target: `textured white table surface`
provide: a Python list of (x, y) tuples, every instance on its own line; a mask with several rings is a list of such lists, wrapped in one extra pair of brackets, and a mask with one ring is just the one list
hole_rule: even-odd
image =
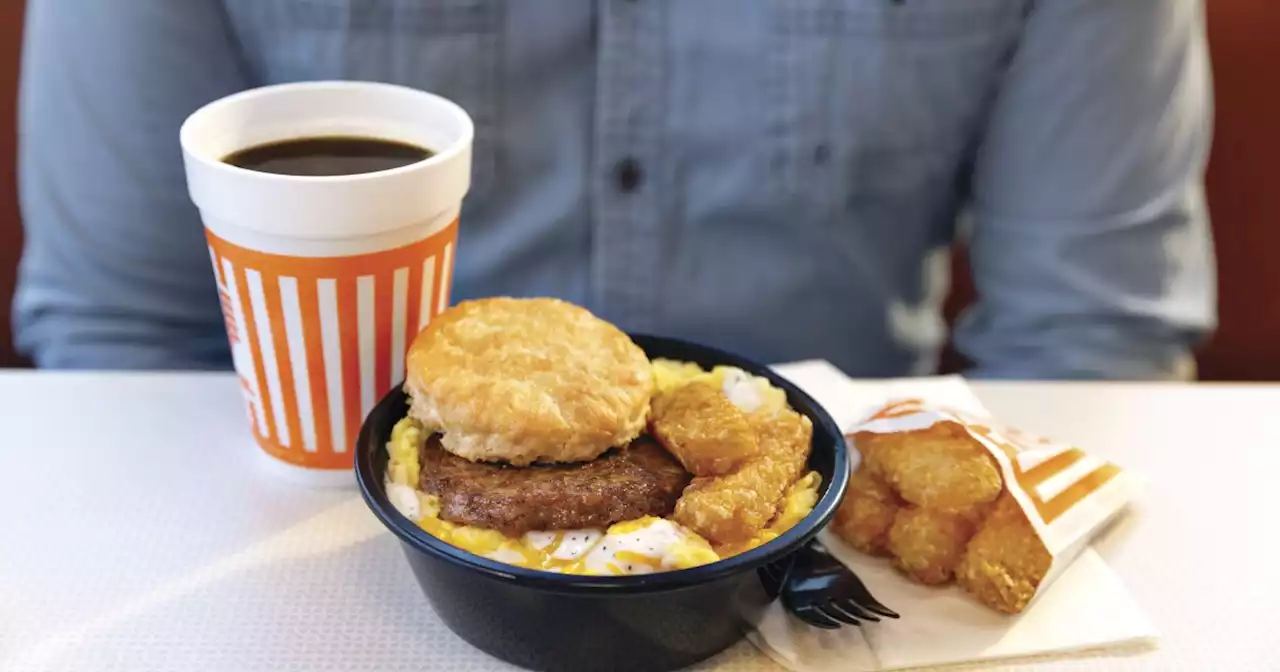
[[(507, 666), (472, 649), (445, 629), (424, 602), (393, 538), (373, 519), (354, 490), (320, 491), (293, 486), (264, 471), (249, 437), (235, 377), (219, 374), (60, 374), (0, 372), (0, 670), (118, 671), (187, 670), (506, 670)], [(974, 387), (994, 414), (1012, 424), (1070, 441), (1143, 474), (1149, 485), (1138, 507), (1096, 544), (1163, 632), (1159, 649), (1131, 656), (1030, 664), (999, 669), (1130, 671), (1280, 670), (1280, 654), (1272, 640), (1280, 623), (1280, 582), (1275, 579), (1280, 540), (1280, 387), (985, 383)], [(745, 642), (699, 669), (716, 670), (775, 670), (775, 666)]]

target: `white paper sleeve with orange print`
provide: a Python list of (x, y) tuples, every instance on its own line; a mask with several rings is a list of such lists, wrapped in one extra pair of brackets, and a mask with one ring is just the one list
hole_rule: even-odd
[(403, 379), (405, 353), (417, 332), (448, 306), (457, 228), (457, 219), (418, 241), (384, 250), (348, 256), (306, 257), (262, 252), (241, 247), (205, 229), (232, 352), (258, 445), (272, 455), (291, 464), (318, 469), (351, 469), (353, 444), (363, 419), (379, 398)]
[(1020, 505), (1053, 560), (1049, 571), (1040, 584), (1040, 592), (1068, 566), (1100, 530), (1130, 503), (1140, 490), (1139, 478), (1115, 465), (1087, 454), (1078, 448), (1004, 426), (988, 417), (932, 405), (917, 399), (907, 399), (888, 403), (850, 432), (889, 433), (924, 429), (940, 422), (957, 423), (990, 452), (1000, 467), (1006, 488)]

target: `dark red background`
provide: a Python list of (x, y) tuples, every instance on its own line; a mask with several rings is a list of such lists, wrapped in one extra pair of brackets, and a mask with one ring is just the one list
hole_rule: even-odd
[(15, 271), (21, 248), (21, 230), (17, 203), (15, 167), (16, 143), (14, 108), (21, 41), (21, 30), (24, 2), (16, 0), (0, 0), (0, 366), (11, 366), (20, 363), (12, 348), (9, 320), (9, 311)]
[[(1274, 166), (1280, 152), (1280, 39), (1280, 3), (1275, 0), (1212, 0), (1207, 3), (1216, 92), (1215, 140), (1207, 182), (1219, 259), (1221, 329), (1199, 355), (1201, 378), (1235, 380), (1280, 380), (1280, 264), (1271, 257), (1280, 255), (1280, 192), (1271, 176), (1280, 174)], [(13, 161), (15, 153), (14, 112), (23, 6), (20, 0), (0, 0), (0, 367), (23, 364), (12, 350), (7, 318), (21, 240)], [(951, 318), (973, 297), (963, 253), (960, 249), (948, 314)], [(951, 354), (945, 366), (956, 369), (959, 361)]]

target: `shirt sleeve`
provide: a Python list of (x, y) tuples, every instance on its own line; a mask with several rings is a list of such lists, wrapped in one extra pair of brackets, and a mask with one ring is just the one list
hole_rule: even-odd
[(231, 365), (200, 216), (187, 195), (177, 131), (187, 115), (205, 103), (247, 86), (247, 79), (218, 0), (101, 0), (93, 2), (34, 0), (28, 5), (19, 107), (19, 155), (20, 193), (26, 240), (14, 310), (17, 343), (39, 366), (55, 368), (221, 368)]
[(959, 322), (956, 345), (975, 364), (974, 377), (1146, 379), (1184, 377), (1194, 370), (1190, 351), (1216, 323), (1216, 283), (1212, 244), (1201, 179), (1211, 136), (1211, 85), (1201, 3), (1161, 0), (1055, 0), (1034, 4), (997, 96), (975, 159), (972, 187), (973, 228), (971, 251), (978, 302)]

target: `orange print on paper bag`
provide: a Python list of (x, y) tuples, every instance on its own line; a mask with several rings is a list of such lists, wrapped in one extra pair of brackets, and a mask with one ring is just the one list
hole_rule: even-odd
[(304, 467), (335, 470), (352, 468), (355, 440), (366, 413), (403, 377), (405, 353), (417, 332), (448, 306), (458, 221), (420, 241), (380, 252), (340, 257), (303, 257), (265, 253), (241, 247), (206, 232), (235, 366), (240, 377), (255, 438), (263, 450), (284, 461)]
[(1088, 536), (1132, 499), (1136, 487), (1135, 478), (1114, 464), (1094, 457), (1075, 447), (1000, 425), (990, 419), (927, 403), (923, 399), (913, 398), (888, 402), (853, 429), (849, 436), (855, 440), (858, 432), (881, 433), (906, 432), (924, 429), (938, 423), (955, 424), (985, 448), (999, 466), (1005, 486), (1022, 508), (1028, 519), (1051, 553), (1056, 554)]

